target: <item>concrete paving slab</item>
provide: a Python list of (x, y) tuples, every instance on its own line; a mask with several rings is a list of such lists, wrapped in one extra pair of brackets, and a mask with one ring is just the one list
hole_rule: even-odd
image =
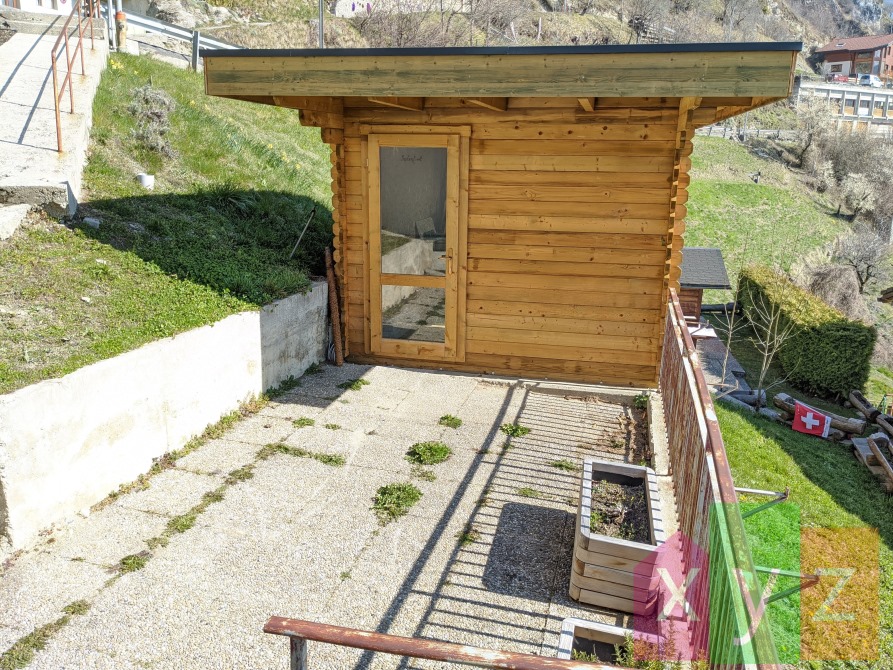
[(200, 449), (178, 460), (176, 464), (178, 469), (205, 474), (218, 475), (224, 475), (253, 461), (261, 447), (255, 444), (250, 444), (222, 439), (210, 441)]
[(83, 559), (88, 563), (110, 566), (116, 565), (122, 557), (144, 551), (147, 547), (145, 540), (160, 535), (167, 523), (168, 517), (135, 510), (117, 502), (91, 514), (86, 518), (77, 518), (67, 525), (55, 531), (52, 536), (54, 543), (41, 545), (40, 549), (65, 559)]
[[(110, 577), (109, 572), (100, 566), (83, 561), (73, 561), (58, 555), (36, 551), (19, 561), (3, 575), (0, 581), (0, 602), (4, 603), (0, 611), (0, 649), (6, 650), (16, 641), (36, 628), (47, 624), (63, 616), (62, 608), (76, 600), (92, 598)], [(47, 584), (52, 584), (52, 588), (47, 590)]]
[(28, 214), (31, 210), (32, 206), (28, 204), (22, 204), (18, 205), (12, 205), (0, 206), (0, 241), (9, 239), (24, 222)]
[[(160, 534), (170, 514), (187, 509), (226, 472), (253, 462), (253, 477), (229, 485), (222, 501), (208, 506), (189, 531), (172, 536), (167, 547), (155, 547), (146, 566), (92, 592), (89, 614), (74, 618), (33, 661), (32, 668), (228, 667), (269, 669), (286, 663), (287, 641), (260, 632), (268, 616), (281, 615), (501, 649), (553, 654), (563, 616), (611, 619), (577, 603), (567, 596), (573, 536), (579, 474), (548, 466), (556, 457), (577, 460), (603, 446), (621, 411), (617, 406), (544, 395), (526, 386), (496, 384), (470, 377), (385, 368), (325, 367), (324, 372), (178, 462), (178, 468), (158, 475), (148, 490), (120, 497), (105, 509), (58, 532), (58, 540), (42, 549), (57, 561), (85, 553), (98, 563), (115, 564), (123, 555), (145, 550), (145, 539)], [(432, 466), (437, 481), (412, 480), (424, 495), (408, 514), (382, 527), (371, 508), (376, 490), (384, 484), (409, 480), (410, 467), (403, 457), (407, 447), (423, 439), (444, 439), (455, 451), (447, 462)], [(317, 644), (311, 645), (312, 661), (325, 668), (440, 668), (444, 664), (415, 662)], [(255, 460), (262, 445), (280, 440), (316, 452), (343, 454), (348, 461), (342, 468), (282, 453)], [(373, 383), (347, 395), (348, 404), (323, 398), (342, 381), (363, 375)], [(498, 425), (517, 421), (532, 428), (531, 435), (515, 439), (507, 452)], [(460, 416), (465, 423), (458, 431), (436, 425), (444, 412)], [(296, 430), (291, 416), (315, 416), (315, 426)], [(549, 497), (530, 498), (517, 491), (528, 485)], [(41, 569), (31, 554), (19, 558), (25, 568)], [(0, 588), (0, 611), (16, 602)], [(325, 422), (342, 424), (342, 430), (325, 430)], [(610, 455), (623, 461), (628, 455), (619, 448)]]
[(131, 493), (122, 497), (120, 504), (126, 508), (171, 517), (184, 514), (201, 501), (204, 494), (219, 487), (222, 483), (220, 478), (204, 474), (200, 474), (178, 469), (166, 470), (151, 478), (148, 489)]

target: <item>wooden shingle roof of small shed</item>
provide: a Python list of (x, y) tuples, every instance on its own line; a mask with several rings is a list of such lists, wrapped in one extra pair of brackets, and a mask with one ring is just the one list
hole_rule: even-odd
[[(586, 99), (596, 109), (600, 98), (646, 99), (667, 102), (685, 97), (699, 99), (694, 125), (705, 125), (789, 96), (792, 88), (792, 66), (801, 48), (801, 43), (764, 42), (700, 44), (400, 49), (203, 50), (207, 94), (301, 108), (307, 107), (306, 98), (371, 97), (413, 98), (413, 104), (428, 97), (468, 98), (481, 101), (514, 97), (557, 97)], [(289, 97), (302, 99), (289, 102)]]

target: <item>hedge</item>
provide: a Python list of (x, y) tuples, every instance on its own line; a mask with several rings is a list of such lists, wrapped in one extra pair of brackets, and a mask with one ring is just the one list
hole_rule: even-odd
[(791, 331), (779, 348), (777, 358), (790, 383), (801, 390), (820, 396), (847, 396), (852, 389), (863, 390), (869, 375), (871, 357), (877, 336), (876, 329), (872, 326), (852, 320), (817, 297), (793, 284), (786, 276), (765, 266), (753, 266), (742, 269), (739, 280), (739, 303), (751, 324), (760, 321), (759, 312), (755, 312), (755, 305), (762, 305), (762, 312), (777, 308), (781, 319), (779, 327), (784, 330), (788, 324), (793, 324)]

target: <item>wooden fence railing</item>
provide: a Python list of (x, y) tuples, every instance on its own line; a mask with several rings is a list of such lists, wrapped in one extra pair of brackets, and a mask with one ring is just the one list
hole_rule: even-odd
[[(62, 26), (60, 33), (52, 49), (51, 58), (57, 141), (57, 150), (61, 153), (63, 149), (60, 106), (66, 87), (68, 88), (70, 113), (75, 113), (75, 104), (72, 83), (73, 68), (80, 55), (81, 76), (86, 74), (84, 59), (83, 42), (85, 38), (85, 29), (89, 29), (89, 35), (91, 42), (91, 49), (95, 49), (95, 41), (93, 19), (99, 19), (99, 0), (75, 0), (73, 10)], [(60, 85), (59, 81), (58, 62), (64, 52), (65, 58), (65, 72)], [(71, 40), (75, 40), (74, 49), (69, 48)], [(75, 18), (76, 25), (72, 28), (72, 22)]]
[(695, 352), (676, 293), (671, 290), (663, 347), (660, 380), (670, 455), (670, 465), (681, 531), (692, 542), (682, 544), (683, 560), (687, 568), (699, 560), (694, 554), (699, 549), (705, 551), (709, 562), (709, 590), (692, 596), (703, 600), (692, 603), (695, 611), (708, 612), (710, 625), (694, 627), (696, 648), (708, 649), (711, 667), (732, 668), (747, 665), (779, 665), (777, 654), (761, 603), (761, 591), (745, 534), (729, 464), (710, 394)]

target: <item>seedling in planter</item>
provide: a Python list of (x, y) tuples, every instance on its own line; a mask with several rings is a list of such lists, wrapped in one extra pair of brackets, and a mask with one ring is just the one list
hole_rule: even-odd
[(353, 379), (345, 381), (338, 385), (338, 387), (347, 390), (357, 391), (361, 390), (363, 386), (371, 384), (368, 380), (360, 378), (361, 379)]
[(451, 454), (451, 450), (445, 443), (436, 441), (415, 443), (407, 452), (406, 459), (412, 463), (420, 465), (433, 465), (441, 463), (448, 459)]
[(410, 508), (422, 498), (422, 492), (412, 484), (408, 483), (392, 483), (379, 488), (374, 499), (373, 509), (378, 516), (381, 523), (385, 524), (407, 514)]
[(647, 393), (643, 393), (636, 396), (634, 400), (634, 405), (636, 409), (643, 411), (647, 410), (649, 397)]
[(552, 467), (561, 470), (571, 472), (580, 470), (580, 466), (569, 460), (565, 459), (557, 460), (548, 463)]
[(536, 489), (529, 487), (522, 487), (517, 489), (517, 494), (523, 497), (530, 498), (543, 498), (544, 496), (541, 492)]
[(449, 414), (442, 416), (439, 420), (439, 425), (452, 428), (457, 430), (462, 424), (462, 420), (459, 418)]
[(500, 430), (511, 438), (522, 437), (530, 433), (532, 429), (519, 424), (510, 424), (506, 423), (501, 425)]
[(292, 421), (292, 425), (297, 428), (300, 428), (312, 426), (315, 424), (315, 420), (311, 418), (305, 417), (301, 417)]

